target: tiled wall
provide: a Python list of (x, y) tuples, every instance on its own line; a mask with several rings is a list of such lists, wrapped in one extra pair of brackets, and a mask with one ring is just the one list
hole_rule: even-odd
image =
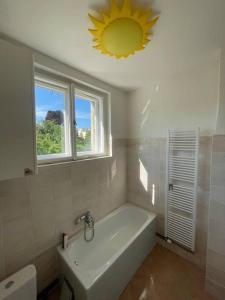
[[(164, 199), (165, 185), (165, 163), (166, 153), (165, 140), (163, 139), (132, 139), (128, 140), (128, 201), (154, 212), (158, 214), (158, 232), (163, 234), (165, 203)], [(152, 197), (154, 192), (153, 189), (155, 190), (155, 202)]]
[(59, 243), (61, 234), (64, 231), (72, 235), (81, 229), (82, 224), (75, 226), (74, 221), (78, 215), (88, 209), (92, 212), (96, 219), (100, 219), (108, 213), (126, 202), (127, 190), (127, 177), (126, 140), (122, 139), (115, 139), (113, 142), (113, 157), (94, 160), (89, 160), (54, 166), (41, 167), (37, 176), (5, 181), (0, 182), (0, 280), (31, 262), (36, 263), (38, 274), (38, 287), (39, 291), (49, 284), (58, 275), (57, 255), (55, 246)]
[[(158, 217), (158, 233), (164, 236), (165, 204), (165, 192), (166, 154), (166, 139), (160, 138), (147, 138), (145, 139), (130, 139), (128, 142), (128, 201), (157, 213)], [(174, 245), (170, 245), (159, 239), (158, 242), (169, 248), (173, 251), (197, 264), (203, 269), (205, 268), (207, 244), (209, 194), (210, 184), (210, 167), (212, 147), (212, 137), (201, 137), (200, 140), (199, 163), (199, 184), (198, 189), (196, 241), (196, 251), (194, 255)]]
[[(40, 291), (58, 275), (57, 255), (55, 246), (59, 243), (61, 233), (65, 230), (69, 234), (74, 234), (81, 229), (82, 224), (78, 226), (74, 226), (74, 218), (87, 209), (91, 210), (97, 219), (101, 218), (109, 212), (126, 202), (128, 193), (128, 201), (157, 213), (158, 217), (158, 232), (164, 235), (165, 197), (165, 174), (166, 140), (161, 138), (145, 139), (117, 139), (113, 141), (113, 157), (104, 159), (92, 160), (48, 167), (40, 167), (38, 176), (0, 182), (0, 280), (30, 262), (35, 263), (38, 271), (38, 287)], [(224, 221), (225, 207), (224, 197), (225, 193), (225, 180), (224, 176), (225, 162), (225, 137), (217, 136), (214, 140), (212, 189), (209, 242), (207, 272), (207, 285), (211, 290), (215, 289), (215, 282), (221, 287), (221, 280), (224, 280), (225, 260), (225, 242), (224, 237), (225, 225)], [(199, 186), (198, 190), (196, 252), (194, 255), (174, 245), (170, 245), (159, 240), (158, 241), (180, 255), (198, 264), (201, 268), (205, 268), (207, 236), (209, 195), (210, 185), (210, 168), (212, 149), (212, 137), (201, 137), (199, 159)], [(214, 235), (215, 230), (219, 235)]]
[(210, 205), (209, 214), (209, 227), (208, 242), (206, 282), (206, 286), (209, 292), (211, 292), (217, 298), (221, 300), (225, 300), (225, 135), (218, 135), (213, 137), (213, 147), (212, 166), (211, 189)]

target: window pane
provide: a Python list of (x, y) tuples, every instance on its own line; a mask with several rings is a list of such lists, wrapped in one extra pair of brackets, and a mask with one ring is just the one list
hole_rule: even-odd
[(57, 89), (36, 84), (35, 87), (36, 116), (36, 124), (37, 154), (40, 156), (44, 155), (57, 154), (65, 153), (65, 128), (64, 124), (65, 108), (65, 92)]
[(93, 119), (94, 111), (94, 103), (91, 101), (78, 96), (76, 96), (75, 99), (75, 106), (76, 128), (76, 147), (78, 154), (84, 152), (87, 154), (87, 152), (93, 152), (94, 150), (94, 117)]

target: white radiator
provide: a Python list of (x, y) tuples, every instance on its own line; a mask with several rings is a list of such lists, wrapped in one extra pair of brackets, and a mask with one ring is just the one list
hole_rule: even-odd
[(184, 130), (170, 129), (168, 131), (167, 146), (167, 165), (166, 188), (166, 219), (165, 234), (168, 238), (194, 252), (195, 250), (195, 239), (196, 217), (197, 188), (198, 172), (198, 161), (199, 139), (199, 129), (193, 130)]

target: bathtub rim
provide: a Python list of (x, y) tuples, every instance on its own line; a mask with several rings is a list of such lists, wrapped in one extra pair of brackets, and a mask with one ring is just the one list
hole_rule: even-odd
[[(145, 214), (148, 218), (144, 223), (137, 231), (128, 241), (123, 247), (113, 255), (109, 261), (102, 269), (101, 273), (97, 274), (95, 272), (95, 277), (91, 279), (85, 279), (81, 276), (80, 276), (79, 272), (82, 273), (82, 269), (78, 270), (76, 265), (72, 263), (70, 259), (69, 254), (70, 249), (75, 242), (83, 235), (83, 230), (74, 235), (69, 241), (67, 249), (63, 249), (61, 245), (56, 248), (60, 257), (74, 275), (85, 290), (89, 290), (103, 275), (112, 265), (125, 250), (131, 245), (144, 230), (148, 225), (156, 219), (157, 215), (142, 208), (138, 206), (128, 203), (127, 203), (114, 210), (95, 223), (99, 226), (109, 218), (124, 210), (128, 208), (134, 208), (140, 211)], [(92, 270), (90, 273), (94, 273)]]

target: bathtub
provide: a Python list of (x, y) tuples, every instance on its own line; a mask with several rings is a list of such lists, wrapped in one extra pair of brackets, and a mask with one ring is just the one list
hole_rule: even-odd
[(59, 258), (63, 276), (73, 289), (76, 300), (114, 300), (118, 299), (120, 295), (143, 261), (155, 245), (155, 237), (156, 217), (155, 215), (135, 206), (125, 205), (114, 211), (95, 224), (95, 236), (93, 241), (88, 243), (83, 239), (83, 231), (70, 240), (68, 249), (64, 250), (60, 247), (58, 247)]

